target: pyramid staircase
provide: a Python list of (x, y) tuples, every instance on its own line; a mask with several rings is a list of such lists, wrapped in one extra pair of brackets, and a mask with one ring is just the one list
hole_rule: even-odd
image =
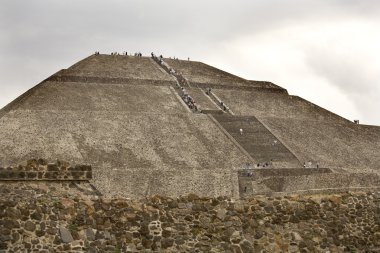
[[(275, 167), (288, 168), (292, 168), (301, 167), (301, 164), (294, 154), (286, 147), (260, 122), (253, 116), (234, 116), (224, 113), (226, 114), (213, 114), (213, 116), (222, 127), (227, 131), (229, 135), (233, 137), (240, 146), (246, 150), (256, 164), (271, 164)], [(242, 134), (239, 130), (242, 129)]]

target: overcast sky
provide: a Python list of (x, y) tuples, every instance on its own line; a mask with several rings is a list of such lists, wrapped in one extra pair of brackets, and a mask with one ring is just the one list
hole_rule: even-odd
[(62, 68), (66, 68), (95, 51), (106, 53), (113, 51), (141, 52), (147, 56), (151, 51), (168, 56), (201, 61), (248, 79), (271, 81), (287, 89), (290, 94), (297, 95), (349, 119), (359, 119), (361, 123), (380, 125), (380, 7), (380, 0), (236, 0), (201, 0), (183, 1), (173, 0), (147, 1), (109, 0), (105, 1), (91, 0), (0, 0), (0, 108), (36, 84)]

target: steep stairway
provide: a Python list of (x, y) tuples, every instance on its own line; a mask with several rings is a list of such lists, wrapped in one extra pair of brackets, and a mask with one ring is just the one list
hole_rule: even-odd
[(220, 110), (218, 106), (208, 97), (202, 89), (193, 87), (194, 88), (188, 88), (186, 89), (189, 94), (194, 98), (199, 107), (202, 111), (204, 110), (208, 111), (209, 110)]
[[(245, 149), (255, 162), (258, 164), (272, 163), (273, 167), (288, 168), (294, 168), (301, 167), (300, 163), (293, 153), (286, 148), (266, 127), (253, 116), (234, 116), (227, 114), (213, 114), (213, 116), (218, 122), (237, 142), (241, 147)], [(243, 132), (239, 132), (241, 128)]]
[(189, 81), (174, 69), (165, 61), (161, 58), (159, 58), (152, 53), (152, 60), (157, 63), (159, 67), (169, 74), (175, 78), (178, 86), (174, 87), (176, 91), (181, 98), (186, 94), (193, 98), (197, 106), (195, 110), (191, 107), (191, 111), (196, 112), (200, 112), (204, 111), (204, 113), (217, 113), (222, 112), (217, 104), (207, 95), (205, 93), (201, 88), (197, 87), (192, 87)]

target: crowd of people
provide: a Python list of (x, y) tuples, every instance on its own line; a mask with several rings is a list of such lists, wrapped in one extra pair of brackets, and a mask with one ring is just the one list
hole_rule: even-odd
[(167, 72), (175, 77), (176, 77), (177, 80), (180, 87), (182, 87), (182, 85), (188, 85), (188, 81), (182, 76), (182, 74), (177, 72), (172, 68), (163, 60), (163, 56), (161, 55), (157, 57), (153, 52), (151, 54), (152, 58), (162, 66)]
[(191, 110), (199, 111), (198, 110), (197, 104), (196, 104), (194, 99), (189, 95), (187, 94), (185, 89), (183, 87), (181, 88), (182, 92), (182, 98), (183, 100)]
[[(186, 91), (183, 87), (182, 85), (184, 85), (188, 84), (186, 79), (180, 74), (182, 73), (178, 73), (165, 62), (163, 56), (161, 55), (157, 57), (152, 51), (151, 53), (151, 57), (162, 66), (162, 68), (172, 75), (177, 78), (179, 88), (181, 89), (181, 94), (180, 94), (182, 99), (188, 107), (192, 110), (198, 111), (198, 107), (194, 100)], [(178, 60), (179, 59), (174, 57), (174, 59)]]
[[(117, 52), (115, 51), (116, 52), (111, 52), (110, 56), (111, 55), (123, 55), (128, 56), (128, 52), (126, 51), (122, 53)], [(141, 57), (143, 56), (141, 52), (137, 52), (133, 54), (133, 56), (137, 57)], [(163, 57), (161, 54), (159, 57), (159, 61), (162, 62), (163, 62)], [(174, 58), (169, 57), (169, 59), (179, 60), (179, 58), (177, 57), (172, 57)], [(156, 57), (152, 51), (151, 55), (153, 59), (154, 58)], [(99, 51), (95, 51), (95, 55), (100, 55)], [(188, 58), (187, 57), (188, 61), (190, 60), (189, 56)], [(130, 54), (131, 55), (132, 57), (132, 54)]]
[(273, 161), (271, 158), (270, 162), (265, 162), (256, 164), (255, 167), (258, 168), (269, 168), (273, 167)]
[[(123, 55), (128, 56), (128, 52), (126, 51), (121, 54), (118, 52), (112, 52), (109, 54), (113, 56), (116, 55)], [(135, 55), (133, 56), (137, 57), (141, 57), (143, 56), (141, 52), (137, 52), (133, 54)], [(100, 52), (99, 51), (95, 51), (95, 55), (100, 55)], [(132, 54), (131, 55), (132, 57)]]
[(152, 58), (162, 66), (167, 72), (174, 73), (175, 71), (171, 68), (170, 67), (165, 61), (164, 63), (163, 57), (161, 54), (158, 58), (153, 52), (151, 54)]

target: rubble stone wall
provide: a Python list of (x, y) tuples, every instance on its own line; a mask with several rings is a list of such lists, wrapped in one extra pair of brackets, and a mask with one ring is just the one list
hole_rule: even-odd
[(338, 195), (326, 195), (271, 197), (257, 197), (236, 201), (224, 197), (214, 198), (202, 198), (191, 194), (185, 197), (171, 198), (157, 196), (142, 200), (116, 199), (105, 199), (85, 196), (79, 197), (54, 197), (49, 195), (49, 190), (36, 190), (36, 197), (32, 198), (14, 194), (6, 187), (0, 186), (0, 252), (151, 252), (369, 252), (374, 252), (380, 248), (380, 192), (372, 193), (346, 193)]

